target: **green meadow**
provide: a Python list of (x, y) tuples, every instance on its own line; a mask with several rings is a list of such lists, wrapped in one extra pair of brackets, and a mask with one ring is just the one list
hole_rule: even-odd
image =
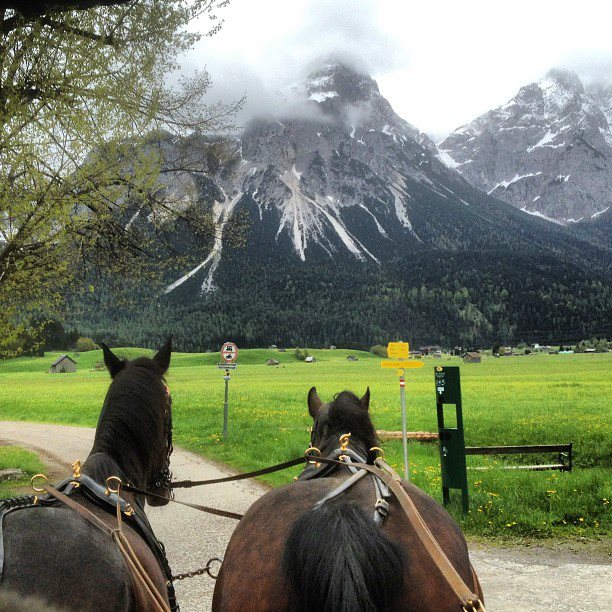
[[(424, 358), (425, 367), (407, 372), (408, 424), (411, 431), (437, 431), (433, 369), (437, 365), (460, 365), (467, 446), (574, 443), (574, 468), (573, 472), (504, 470), (504, 464), (550, 462), (551, 456), (468, 457), (468, 466), (488, 466), (493, 469), (469, 471), (470, 512), (464, 517), (459, 509), (459, 492), (455, 492), (451, 511), (469, 534), (509, 538), (579, 537), (598, 538), (610, 533), (612, 423), (612, 353), (604, 354), (549, 355), (539, 354), (506, 358), (484, 357), (481, 364), (464, 364), (458, 357)], [(240, 350), (238, 369), (231, 373), (228, 441), (222, 439), (224, 373), (216, 368), (220, 354), (174, 354), (167, 379), (173, 395), (174, 433), (177, 444), (246, 472), (301, 455), (308, 445), (310, 421), (305, 400), (310, 387), (315, 385), (324, 402), (346, 388), (361, 396), (369, 385), (372, 394), (370, 407), (374, 424), (381, 430), (401, 430), (397, 372), (381, 369), (379, 357), (359, 351), (337, 350), (310, 350), (317, 362), (309, 364), (296, 360), (293, 351)], [(75, 374), (47, 374), (47, 369), (58, 353), (49, 353), (43, 358), (21, 358), (0, 362), (0, 418), (95, 426), (109, 380), (107, 372), (93, 369), (103, 360), (99, 350), (77, 356), (79, 371)], [(411, 481), (441, 501), (438, 444), (409, 443)], [(383, 442), (388, 461), (401, 471), (401, 441)], [(266, 481), (273, 486), (290, 482), (297, 470), (271, 475)], [(116, 349), (117, 354), (129, 357), (153, 352), (137, 349)], [(270, 356), (281, 362), (277, 367), (263, 365)], [(347, 361), (347, 355), (357, 356), (358, 362)]]
[(28, 487), (31, 477), (37, 473), (44, 472), (44, 466), (36, 454), (30, 451), (14, 446), (0, 446), (0, 470), (8, 468), (19, 468), (24, 472), (23, 477), (18, 480), (8, 481), (0, 481), (0, 498), (7, 498), (22, 493)]

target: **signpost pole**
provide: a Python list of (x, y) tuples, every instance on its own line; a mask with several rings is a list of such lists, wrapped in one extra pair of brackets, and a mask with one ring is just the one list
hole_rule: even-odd
[(402, 420), (402, 434), (404, 465), (404, 475), (406, 480), (409, 480), (409, 468), (407, 438), (407, 416), (405, 382), (405, 369), (416, 369), (422, 367), (425, 363), (418, 361), (410, 360), (409, 346), (409, 342), (389, 342), (387, 348), (387, 354), (390, 360), (384, 360), (380, 363), (382, 368), (396, 368), (399, 376), (400, 390), (400, 396)]
[(224, 375), (225, 387), (224, 412), (223, 417), (223, 438), (226, 439), (228, 431), (228, 423), (229, 401), (229, 388), (230, 374), (228, 369)]
[(235, 362), (238, 354), (238, 348), (233, 342), (225, 342), (221, 349), (221, 356), (225, 363), (218, 363), (217, 367), (225, 370), (225, 374), (223, 378), (225, 383), (224, 405), (223, 418), (223, 429), (222, 434), (224, 440), (227, 439), (228, 433), (229, 394), (230, 369), (236, 369), (237, 365)]
[(400, 388), (400, 394), (402, 417), (402, 437), (403, 445), (404, 467), (404, 474), (407, 481), (409, 480), (409, 466), (408, 457), (407, 434), (407, 418), (406, 401), (405, 380), (405, 376), (402, 369), (399, 380)]

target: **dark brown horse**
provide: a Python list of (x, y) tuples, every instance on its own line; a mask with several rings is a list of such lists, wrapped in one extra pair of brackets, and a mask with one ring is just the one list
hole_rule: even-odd
[[(76, 610), (139, 610), (139, 599), (125, 561), (113, 539), (63, 503), (44, 496), (36, 505), (21, 503), (25, 508), (13, 509), (5, 502), (0, 509), (4, 554), (1, 588), (4, 592), (36, 597), (58, 608)], [(62, 488), (70, 493), (70, 498), (91, 512), (112, 529), (118, 525), (113, 506), (104, 500), (105, 481), (109, 476), (117, 476), (124, 482), (169, 498), (171, 438), (171, 400), (163, 378), (170, 363), (171, 344), (170, 339), (152, 359), (143, 357), (130, 361), (119, 359), (103, 344), (105, 363), (113, 380), (107, 393), (97, 427), (93, 447), (81, 469), (81, 485), (76, 489), (68, 482)], [(123, 494), (124, 501), (130, 503), (135, 513), (133, 518), (124, 515), (124, 533), (157, 590), (169, 606), (169, 595), (166, 584), (169, 569), (161, 546), (154, 537), (144, 513), (145, 498)], [(159, 504), (160, 500), (151, 498), (150, 502)]]
[[(215, 588), (213, 606), (214, 611), (327, 611), (342, 612), (412, 610), (438, 612), (462, 609), (460, 603), (425, 550), (397, 500), (369, 474), (356, 475), (357, 469), (321, 463), (306, 466), (298, 481), (268, 493), (251, 506), (232, 535)], [(371, 463), (375, 458), (376, 434), (369, 415), (369, 389), (361, 399), (347, 391), (340, 393), (331, 403), (323, 404), (313, 387), (308, 396), (309, 411), (314, 420), (311, 445), (320, 449), (322, 457), (350, 457), (354, 462)], [(402, 481), (402, 486), (414, 503), (442, 549), (464, 582), (482, 599), (481, 590), (470, 563), (466, 542), (457, 524), (437, 502), (412, 484)], [(339, 437), (351, 433), (348, 444)]]

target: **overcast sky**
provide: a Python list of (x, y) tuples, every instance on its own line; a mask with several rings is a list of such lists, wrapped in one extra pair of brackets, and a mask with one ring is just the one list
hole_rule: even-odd
[(248, 101), (240, 120), (274, 103), (275, 91), (302, 75), (307, 66), (328, 54), (341, 53), (356, 57), (378, 82), (382, 94), (386, 96), (398, 114), (421, 130), (439, 138), (484, 112), (506, 102), (523, 85), (538, 79), (552, 67), (562, 66), (574, 69), (584, 78), (602, 78), (612, 81), (612, 4), (606, 0), (515, 0), (503, 2), (496, 0), (424, 0), (417, 2), (406, 0), (232, 0), (231, 5), (218, 13), (225, 20), (222, 30), (215, 36), (204, 40), (184, 59), (184, 70), (206, 67), (215, 83), (210, 97), (228, 100), (246, 94)]

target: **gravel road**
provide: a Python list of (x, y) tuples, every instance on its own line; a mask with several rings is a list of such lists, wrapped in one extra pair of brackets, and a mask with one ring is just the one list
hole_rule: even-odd
[[(612, 610), (612, 564), (601, 558), (593, 561), (583, 554), (540, 548), (513, 547), (503, 549), (472, 547), (471, 557), (482, 584), (489, 612), (508, 612), (518, 610), (533, 612), (596, 610)], [(165, 543), (170, 564), (175, 574), (202, 567), (210, 557), (222, 556), (236, 522), (204, 514), (176, 504), (161, 508), (148, 508), (148, 514), (157, 536)], [(0, 441), (17, 444), (37, 451), (49, 467), (49, 474), (59, 479), (65, 476), (70, 464), (77, 459), (85, 459), (92, 445), (94, 429), (33, 423), (0, 421)], [(265, 486), (251, 480), (177, 492), (179, 499), (242, 513), (267, 490)], [(176, 447), (172, 459), (172, 469), (176, 479), (205, 479), (229, 475), (231, 471), (182, 449)], [(176, 584), (177, 596), (183, 612), (210, 610), (214, 582), (206, 576), (181, 581)]]

